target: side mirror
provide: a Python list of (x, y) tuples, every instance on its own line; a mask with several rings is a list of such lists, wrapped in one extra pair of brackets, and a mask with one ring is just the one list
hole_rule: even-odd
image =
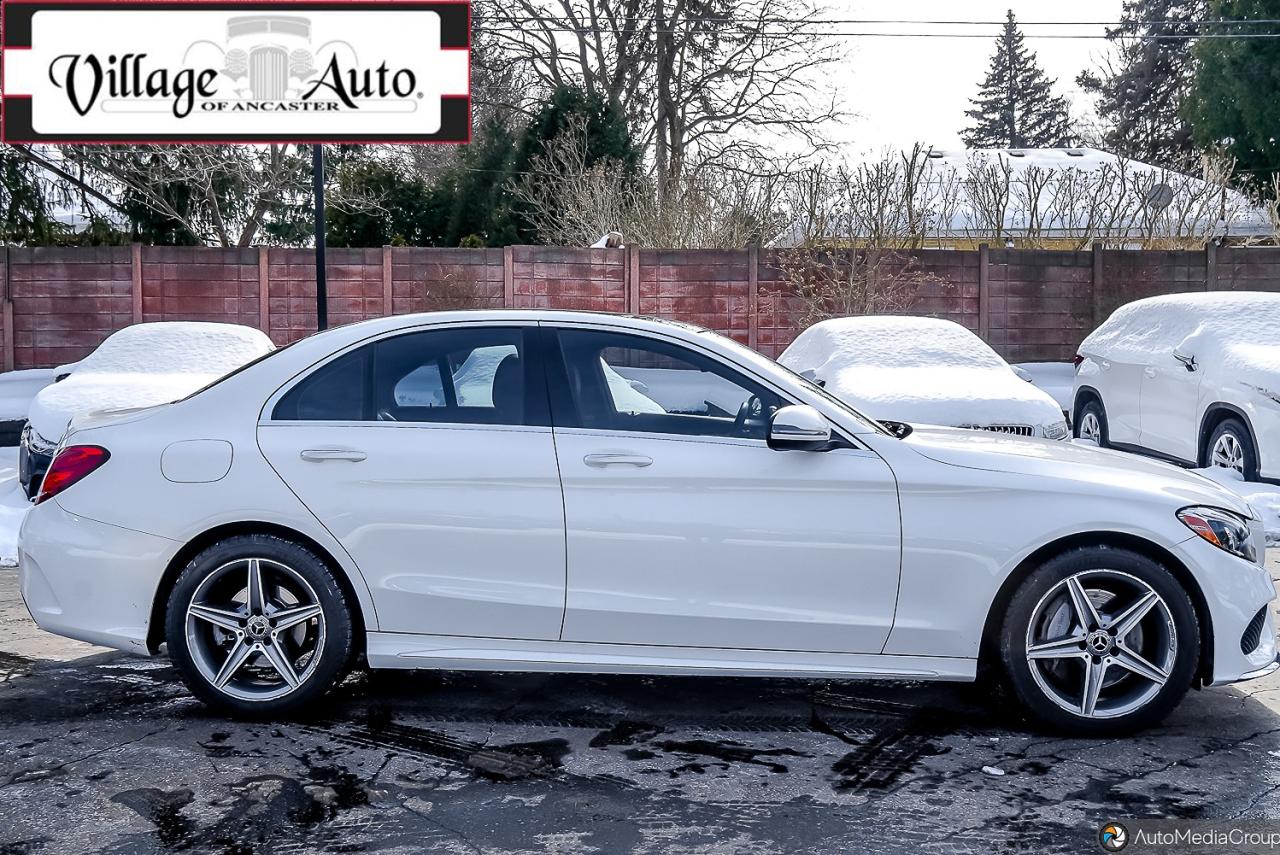
[(814, 451), (826, 448), (831, 442), (832, 436), (829, 422), (815, 408), (805, 405), (793, 405), (780, 408), (773, 415), (770, 421), (767, 443), (769, 447), (775, 450), (795, 450)]
[(1194, 355), (1186, 355), (1175, 349), (1171, 355), (1184, 366), (1188, 372), (1193, 372), (1197, 370), (1198, 366)]

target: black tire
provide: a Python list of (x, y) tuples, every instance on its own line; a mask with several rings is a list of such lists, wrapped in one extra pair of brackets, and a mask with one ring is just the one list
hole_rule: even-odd
[(1243, 457), (1243, 469), (1242, 473), (1246, 481), (1257, 481), (1259, 476), (1259, 466), (1257, 450), (1250, 431), (1241, 419), (1234, 417), (1228, 417), (1221, 420), (1210, 434), (1201, 452), (1200, 464), (1204, 467), (1213, 466), (1213, 451), (1224, 437), (1231, 437), (1238, 445)]
[(1089, 397), (1085, 401), (1073, 415), (1072, 431), (1075, 438), (1081, 438), (1081, 427), (1085, 422), (1087, 415), (1091, 415), (1097, 420), (1099, 433), (1097, 438), (1098, 446), (1104, 448), (1109, 447), (1109, 434), (1106, 414), (1103, 405), (1097, 398)]
[[(1030, 573), (1016, 591), (1007, 609), (1000, 636), (1000, 656), (1010, 689), (1033, 718), (1059, 732), (1083, 736), (1123, 735), (1157, 724), (1173, 710), (1191, 686), (1198, 669), (1200, 657), (1200, 628), (1193, 602), (1179, 581), (1164, 566), (1138, 553), (1110, 547), (1077, 548), (1050, 559)], [(1040, 621), (1045, 603), (1050, 609), (1074, 576), (1093, 599), (1104, 596), (1107, 584), (1117, 588), (1132, 585), (1135, 591), (1150, 590), (1159, 595), (1167, 612), (1156, 605), (1140, 632), (1150, 633), (1147, 642), (1154, 655), (1142, 652), (1148, 664), (1164, 654), (1172, 660), (1164, 663), (1167, 677), (1162, 684), (1111, 663), (1111, 654), (1121, 655), (1118, 645), (1105, 654), (1083, 656), (1091, 650), (1082, 642), (1080, 658), (1065, 657), (1037, 661), (1035, 674), (1026, 654), (1033, 620)], [(1083, 680), (1089, 660), (1102, 668), (1104, 690), (1095, 716), (1086, 716), (1079, 710), (1069, 711), (1051, 696), (1045, 685), (1070, 687)], [(1166, 640), (1158, 636), (1171, 617), (1176, 650), (1166, 651)], [(1132, 633), (1125, 636), (1127, 650), (1144, 641)], [(1105, 602), (1095, 606), (1104, 616), (1116, 617)], [(1115, 611), (1123, 613), (1127, 599), (1117, 594)], [(1073, 626), (1070, 635), (1083, 634)], [(1127, 705), (1141, 703), (1130, 711)]]
[[(191, 692), (214, 710), (236, 717), (273, 718), (312, 708), (345, 677), (355, 658), (352, 606), (329, 566), (308, 547), (277, 536), (262, 533), (231, 536), (201, 551), (186, 566), (176, 580), (166, 607), (165, 630), (168, 654)], [(301, 633), (304, 642), (293, 649), (313, 653), (314, 665), (294, 674), (300, 679), (297, 688), (287, 688), (278, 668), (269, 669), (269, 653), (250, 654), (241, 668), (249, 685), (253, 674), (277, 675), (282, 684), (277, 690), (287, 692), (279, 697), (237, 697), (216, 686), (208, 672), (218, 638), (230, 652), (238, 643), (230, 630), (195, 622), (196, 646), (206, 651), (205, 655), (193, 650), (188, 631), (188, 609), (198, 592), (211, 590), (224, 573), (229, 578), (222, 590), (234, 591), (236, 565), (248, 566), (249, 559), (258, 559), (265, 577), (277, 573), (274, 600), (267, 592), (270, 614), (282, 613), (279, 602), (290, 583), (315, 596), (284, 605), (318, 605), (321, 614), (281, 634)], [(247, 626), (237, 634), (247, 643), (256, 641)], [(274, 644), (275, 633), (258, 640), (260, 646)], [(232, 691), (257, 690), (255, 685), (241, 690), (229, 683)], [(305, 645), (307, 637), (313, 641), (309, 652)], [(205, 670), (196, 661), (200, 654)], [(230, 607), (241, 603), (228, 601)]]

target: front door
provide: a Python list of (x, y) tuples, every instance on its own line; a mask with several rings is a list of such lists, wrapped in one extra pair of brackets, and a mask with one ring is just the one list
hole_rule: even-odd
[(1140, 398), (1141, 414), (1141, 446), (1189, 462), (1198, 463), (1197, 431), (1198, 427), (1200, 370), (1191, 370), (1174, 356), (1174, 350), (1152, 353), (1151, 364), (1145, 366)]
[(259, 445), (271, 465), (349, 553), (370, 585), (381, 631), (552, 640), (559, 636), (563, 612), (565, 565), (563, 509), (542, 369), (526, 342), (536, 327), (469, 326), (449, 327), (397, 335), (354, 349), (322, 365), (280, 397), (259, 426)]
[(787, 401), (763, 384), (698, 350), (657, 338), (598, 329), (560, 328), (549, 357), (556, 444), (564, 487), (568, 572), (564, 641), (752, 649), (879, 653), (893, 624), (900, 562), (900, 524), (895, 482), (889, 467), (874, 453), (852, 445), (823, 452), (772, 451), (765, 442), (769, 413)]

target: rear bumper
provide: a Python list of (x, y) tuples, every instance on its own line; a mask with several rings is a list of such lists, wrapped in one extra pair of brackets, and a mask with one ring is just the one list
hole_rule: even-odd
[(19, 573), (22, 596), (33, 619), (44, 630), (74, 639), (138, 653), (147, 653), (146, 639), (152, 604), (162, 573), (179, 546), (175, 541), (99, 522), (66, 512), (54, 499), (32, 508), (24, 519), (19, 538)]

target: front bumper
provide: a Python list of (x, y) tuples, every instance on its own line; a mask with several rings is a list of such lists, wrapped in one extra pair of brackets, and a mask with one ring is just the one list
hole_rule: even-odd
[(69, 513), (54, 499), (33, 507), (26, 516), (19, 534), (19, 573), (22, 596), (34, 621), (46, 631), (95, 644), (144, 654), (152, 604), (163, 572), (180, 545), (168, 539), (102, 523)]
[[(1177, 546), (1178, 556), (1191, 570), (1203, 594), (1208, 609), (1212, 633), (1212, 658), (1207, 669), (1206, 682), (1211, 685), (1222, 685), (1260, 677), (1277, 670), (1276, 621), (1269, 605), (1276, 597), (1276, 588), (1266, 567), (1248, 563), (1210, 544), (1196, 535)], [(1261, 610), (1264, 616), (1256, 645), (1247, 650), (1241, 644)]]

